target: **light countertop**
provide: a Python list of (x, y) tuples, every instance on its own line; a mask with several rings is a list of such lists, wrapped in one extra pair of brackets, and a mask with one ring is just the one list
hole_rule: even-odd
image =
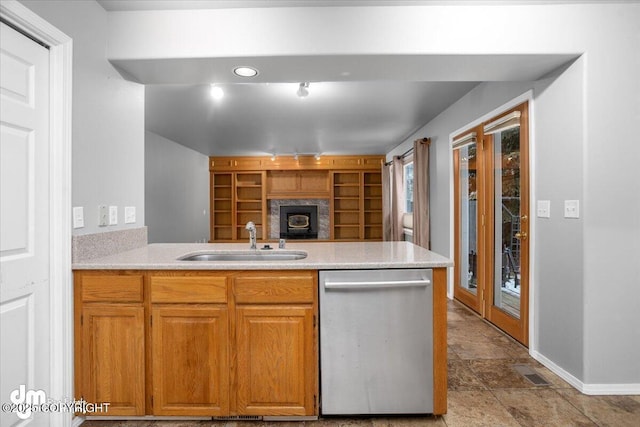
[[(154, 244), (104, 257), (74, 263), (72, 267), (76, 270), (101, 270), (106, 269), (125, 270), (283, 270), (310, 269), (314, 270), (331, 269), (359, 269), (424, 268), (453, 267), (452, 261), (443, 256), (407, 242), (294, 242), (288, 241), (285, 250), (305, 251), (309, 254), (305, 259), (282, 261), (178, 261), (178, 257), (199, 252), (218, 251), (249, 250), (249, 243), (181, 244)], [(260, 249), (264, 244), (257, 244)]]

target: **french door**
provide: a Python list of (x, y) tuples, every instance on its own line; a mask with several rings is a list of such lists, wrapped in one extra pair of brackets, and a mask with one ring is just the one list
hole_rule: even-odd
[(458, 135), (454, 140), (454, 182), (455, 248), (454, 297), (471, 308), (524, 345), (528, 345), (529, 205), (528, 105), (524, 103)]

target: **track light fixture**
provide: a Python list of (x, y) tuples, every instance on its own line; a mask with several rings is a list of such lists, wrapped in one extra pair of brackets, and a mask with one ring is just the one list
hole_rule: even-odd
[(309, 94), (309, 89), (308, 91), (309, 85), (309, 83), (307, 82), (303, 82), (299, 84), (299, 88), (297, 92), (297, 96), (301, 98), (304, 98), (308, 96)]

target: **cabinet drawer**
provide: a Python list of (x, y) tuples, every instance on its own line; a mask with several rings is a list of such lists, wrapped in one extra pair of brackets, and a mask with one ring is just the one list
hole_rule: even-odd
[(234, 294), (237, 303), (313, 303), (315, 294), (315, 275), (303, 273), (298, 273), (294, 275), (284, 275), (280, 272), (272, 275), (270, 274), (243, 276), (236, 277), (234, 281)]
[(150, 277), (151, 303), (224, 303), (227, 301), (226, 284), (227, 278), (223, 276), (154, 276)]
[(82, 287), (82, 301), (87, 302), (143, 302), (143, 275), (84, 275), (81, 277)]

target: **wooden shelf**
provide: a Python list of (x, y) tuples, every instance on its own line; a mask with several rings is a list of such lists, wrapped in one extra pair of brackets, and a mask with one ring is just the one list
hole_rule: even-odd
[(266, 224), (266, 202), (264, 185), (265, 181), (265, 172), (215, 172), (211, 171), (211, 232), (210, 241), (234, 241), (238, 239), (248, 237), (248, 232), (244, 229), (246, 222), (253, 221), (259, 230), (258, 235), (262, 238), (262, 224)]
[(332, 227), (332, 239), (349, 241), (360, 240), (382, 240), (382, 186), (381, 171), (333, 171), (332, 176), (332, 201), (331, 209), (333, 222)]
[(261, 156), (255, 157), (245, 156), (233, 157), (209, 157), (210, 172), (215, 172), (228, 171), (232, 172), (245, 171), (285, 171), (296, 170), (307, 171), (311, 170), (315, 171), (346, 170), (368, 170), (379, 171), (385, 160), (385, 155), (370, 155), (336, 156), (324, 155), (317, 159), (313, 156), (307, 155), (300, 155), (297, 160), (291, 155), (277, 156), (273, 161), (271, 156)]
[(269, 227), (267, 205), (268, 199), (329, 199), (330, 211), (330, 239), (352, 241), (368, 239), (382, 240), (382, 183), (381, 166), (385, 156), (323, 156), (319, 162), (301, 158), (295, 165), (280, 158), (273, 161), (257, 157), (235, 158), (211, 158), (211, 241), (231, 241), (248, 239), (248, 233), (244, 228), (247, 221), (255, 222), (259, 231), (258, 238), (269, 239)]

